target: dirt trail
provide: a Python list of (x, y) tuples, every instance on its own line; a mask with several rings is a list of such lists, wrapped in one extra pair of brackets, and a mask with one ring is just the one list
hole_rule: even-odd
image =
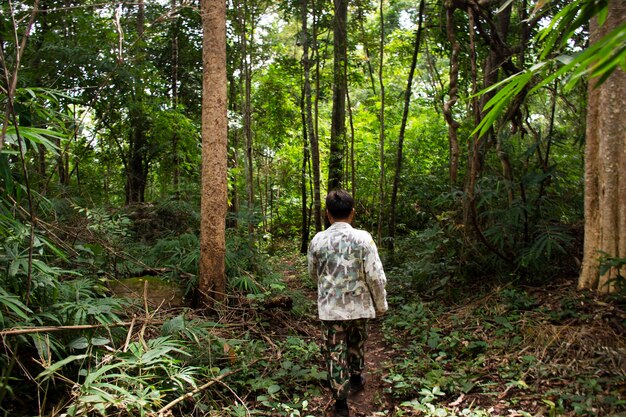
[(380, 320), (371, 320), (369, 328), (369, 336), (366, 346), (366, 367), (364, 375), (366, 379), (366, 389), (354, 395), (349, 398), (349, 403), (351, 410), (351, 415), (362, 417), (373, 417), (379, 415), (383, 415), (383, 411), (390, 410), (392, 406), (388, 397), (383, 391), (385, 384), (383, 380), (384, 364), (392, 360), (391, 351), (385, 342), (381, 330)]
[[(350, 417), (372, 417), (393, 415), (393, 412), (383, 413), (393, 408), (392, 399), (384, 393), (385, 382), (383, 381), (384, 375), (385, 363), (392, 361), (393, 357), (391, 348), (386, 344), (382, 332), (380, 319), (373, 319), (369, 323), (368, 339), (366, 343), (366, 366), (364, 374), (366, 385), (364, 390), (349, 397), (348, 401), (350, 408)], [(285, 259), (281, 268), (286, 282), (291, 288), (302, 292), (311, 303), (311, 312), (307, 311), (307, 316), (310, 316), (315, 324), (311, 329), (317, 340), (321, 340), (320, 327), (317, 323), (316, 298), (316, 291), (302, 282), (302, 263), (300, 259)], [(332, 415), (334, 402), (330, 393), (327, 389), (324, 396), (311, 401), (305, 415), (312, 415), (319, 417)]]

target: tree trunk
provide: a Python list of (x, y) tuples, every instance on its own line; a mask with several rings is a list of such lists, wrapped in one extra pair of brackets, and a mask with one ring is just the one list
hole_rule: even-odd
[(379, 7), (380, 28), (379, 51), (379, 71), (378, 71), (380, 91), (380, 105), (379, 120), (380, 124), (379, 141), (380, 174), (379, 177), (379, 199), (378, 216), (377, 237), (379, 244), (382, 240), (382, 231), (384, 202), (385, 160), (385, 94), (385, 90), (383, 78), (384, 58), (384, 19), (383, 4), (384, 0), (380, 0)]
[(395, 171), (391, 199), (391, 208), (389, 228), (389, 243), (388, 245), (390, 256), (393, 260), (396, 228), (396, 209), (399, 184), (401, 175), (403, 154), (403, 146), (409, 110), (412, 91), (412, 84), (417, 62), (423, 27), (423, 20), (425, 4), (425, 0), (421, 0), (419, 8), (418, 26), (416, 32), (411, 65), (408, 77), (406, 90), (404, 96), (404, 106), (397, 147), (397, 153), (395, 165)]
[(301, 103), (301, 107), (303, 139), (303, 157), (301, 171), (301, 192), (302, 206), (301, 210), (302, 220), (301, 243), (300, 253), (306, 254), (308, 249), (309, 231), (307, 201), (307, 165), (310, 158), (309, 153), (309, 138), (314, 137), (312, 110), (310, 75), (309, 47), (308, 32), (308, 0), (302, 0), (301, 10), (302, 26), (302, 40), (303, 50), (302, 63), (304, 76)]
[[(311, 147), (311, 154), (313, 177), (313, 212), (315, 227), (315, 231), (318, 232), (322, 230), (321, 189), (321, 180), (320, 157), (319, 147), (318, 124), (318, 118), (319, 112), (318, 108), (319, 102), (320, 80), (320, 66), (319, 51), (317, 41), (317, 30), (316, 13), (313, 13), (313, 43), (312, 47), (315, 58), (316, 66), (315, 74), (316, 78), (315, 119), (315, 126), (310, 128), (309, 140)], [(313, 0), (314, 12), (316, 9), (316, 1)], [(310, 107), (309, 103), (306, 107)]]
[(333, 81), (333, 98), (330, 149), (328, 175), (328, 190), (339, 189), (343, 184), (343, 158), (346, 139), (345, 122), (345, 101), (347, 85), (346, 77), (347, 59), (347, 0), (334, 0), (334, 58)]
[(369, 51), (364, 24), (365, 19), (363, 15), (363, 8), (359, 5), (357, 8), (357, 16), (359, 23), (362, 41), (363, 47), (365, 54), (368, 72), (369, 78), (371, 85), (373, 94), (375, 95), (377, 94), (375, 84)]
[(350, 127), (350, 146), (349, 153), (350, 175), (350, 187), (351, 193), (354, 199), (356, 199), (356, 173), (355, 150), (355, 134), (354, 121), (351, 102), (350, 98), (349, 89), (347, 89), (346, 94), (347, 106), (349, 123)]
[[(37, 144), (38, 155), (37, 153), (38, 165), (37, 163), (39, 177), (43, 180), (45, 180), (47, 168), (46, 153), (46, 147), (42, 144)], [(61, 172), (59, 172), (60, 179), (61, 185), (62, 183)], [(55, 142), (59, 142), (58, 140)]]
[[(62, 147), (60, 140), (56, 140), (55, 143), (59, 149), (58, 162), (58, 168), (59, 182), (61, 185), (68, 186), (70, 185), (70, 175), (71, 173), (69, 167), (69, 153), (66, 147)], [(77, 143), (76, 137), (74, 137), (74, 143)]]
[(245, 144), (245, 149), (247, 196), (248, 233), (250, 238), (250, 244), (252, 241), (252, 236), (254, 229), (254, 194), (253, 143), (251, 121), (251, 55), (246, 32), (249, 21), (248, 0), (244, 0), (244, 15), (242, 29), (242, 50), (244, 61), (244, 94), (243, 117)]
[(202, 181), (200, 246), (199, 275), (199, 294), (203, 303), (210, 305), (215, 301), (223, 301), (225, 297), (225, 222), (227, 208), (227, 86), (226, 63), (226, 3), (222, 0), (201, 0), (203, 24), (203, 84), (202, 107)]
[(177, 4), (177, 0), (171, 0), (171, 11), (176, 14), (176, 17), (172, 19), (171, 26), (171, 46), (172, 50), (171, 61), (171, 89), (172, 107), (175, 109), (178, 103), (178, 85), (179, 47), (178, 42), (180, 17), (178, 17)]
[[(514, 185), (513, 168), (509, 156), (508, 150), (503, 141), (503, 135), (497, 133), (496, 138), (496, 152), (501, 164), (502, 170), (502, 174), (506, 182), (507, 191), (509, 206), (513, 205), (514, 197)], [(512, 3), (497, 14), (497, 21), (498, 33), (501, 39), (505, 40), (510, 25), (512, 9)], [(486, 87), (487, 87), (498, 81), (498, 73), (497, 69), (504, 63), (504, 59), (498, 63), (498, 67), (494, 70), (493, 79)], [(489, 54), (494, 56), (494, 61), (497, 61), (498, 56), (493, 51)], [(490, 74), (485, 74), (486, 78)], [(511, 59), (508, 56), (506, 60)]]
[[(476, 132), (468, 142), (467, 165), (467, 172), (465, 180), (465, 194), (463, 202), (463, 221), (465, 234), (468, 234), (471, 229), (472, 224), (471, 219), (471, 205), (473, 204), (476, 180), (479, 161), (478, 154), (479, 136)], [(475, 38), (475, 22), (474, 11), (468, 6), (468, 15), (470, 48), (471, 90), (472, 97), (471, 102), (471, 107), (474, 125), (478, 126), (481, 119), (481, 113), (477, 96), (478, 88), (478, 79), (477, 58)]]
[(138, 203), (144, 201), (144, 194), (146, 177), (144, 179), (144, 164), (146, 144), (144, 121), (142, 110), (136, 109), (132, 109), (130, 115), (131, 123), (133, 127), (131, 132), (129, 132), (129, 151), (127, 168), (126, 189), (126, 204)]
[[(238, 228), (239, 202), (239, 194), (236, 182), (231, 177), (232, 184), (229, 190), (230, 194), (228, 210), (229, 214), (227, 224), (228, 228)], [(240, 136), (241, 130), (238, 128), (230, 130), (231, 145), (227, 148), (229, 149), (228, 162), (228, 167), (232, 170), (238, 169), (239, 165)], [(229, 103), (230, 109), (235, 115), (240, 111), (237, 95), (241, 90), (239, 77), (234, 77), (229, 78)], [(239, 68), (241, 71), (241, 58), (236, 61), (240, 64)]]
[[(144, 201), (147, 178), (146, 131), (146, 121), (143, 112), (143, 83), (139, 74), (136, 70), (134, 83), (135, 85), (134, 97), (129, 114), (130, 124), (132, 129), (129, 135), (129, 141), (128, 168), (126, 182), (126, 204), (138, 203)], [(143, 37), (145, 26), (145, 19), (144, 0), (139, 0), (136, 26), (137, 30), (138, 46), (137, 59), (135, 63), (136, 67), (141, 67), (144, 59), (143, 46)]]
[[(583, 263), (578, 285), (581, 288), (594, 289), (600, 292), (612, 292), (617, 289), (616, 280), (620, 274), (624, 278), (624, 266), (620, 269), (616, 267), (609, 268), (601, 274), (601, 257), (610, 257), (614, 260), (626, 258), (626, 107), (622, 104), (626, 93), (626, 74), (619, 66), (605, 82), (597, 86), (597, 80), (591, 80), (588, 89), (588, 97), (585, 160), (585, 229)], [(626, 19), (626, 2), (619, 0), (610, 0), (608, 18), (601, 27), (595, 18), (590, 25), (590, 40), (592, 44), (615, 28)]]
[(33, 4), (29, 20), (22, 36), (19, 47), (16, 43), (16, 52), (12, 71), (10, 73), (2, 48), (0, 48), (0, 60), (2, 63), (2, 70), (4, 71), (6, 78), (5, 94), (7, 98), (7, 105), (5, 111), (5, 115), (2, 126), (0, 129), (0, 151), (3, 149), (7, 130), (12, 116), (14, 96), (17, 88), (18, 74), (20, 69), (22, 56), (25, 50), (26, 43), (29, 37), (37, 15), (39, 11), (39, 0), (35, 0)]
[(459, 145), (457, 133), (460, 124), (453, 117), (452, 109), (458, 98), (458, 82), (459, 64), (458, 60), (461, 47), (456, 38), (454, 23), (454, 15), (455, 7), (446, 1), (446, 30), (448, 39), (451, 44), (452, 48), (450, 59), (450, 76), (449, 99), (444, 103), (443, 110), (444, 116), (448, 126), (448, 134), (450, 149), (450, 166), (449, 171), (450, 181), (453, 185), (457, 182), (459, 163)]
[[(303, 144), (303, 155), (301, 169), (301, 239), (300, 254), (306, 254), (308, 249), (309, 232), (307, 200), (307, 166), (309, 158), (309, 154), (306, 113), (305, 105), (304, 92), (301, 99), (301, 114), (302, 122)], [(303, 0), (303, 10), (306, 6), (306, 0)], [(305, 37), (307, 31), (303, 31)], [(306, 12), (304, 18), (306, 20)]]
[[(178, 49), (179, 24), (180, 18), (178, 17), (177, 4), (177, 0), (171, 0), (171, 9), (173, 13), (176, 13), (176, 17), (172, 19), (171, 34), (172, 49), (171, 62), (171, 104), (173, 109), (176, 110), (178, 103), (178, 68), (179, 64)], [(176, 199), (180, 198), (180, 157), (178, 147), (179, 138), (176, 132), (175, 132), (172, 139), (172, 152), (173, 164), (172, 183)]]
[[(244, 90), (243, 85), (243, 77), (234, 75), (236, 73), (243, 74), (245, 66), (244, 41), (245, 43), (245, 21), (242, 2), (238, 1), (233, 3), (236, 10), (234, 25), (233, 29), (237, 35), (238, 44), (236, 46), (228, 56), (231, 60), (231, 64), (234, 71), (229, 72), (229, 102), (230, 110), (234, 114), (239, 114), (243, 115), (244, 110), (243, 101), (238, 99)], [(239, 225), (240, 205), (241, 198), (236, 179), (231, 178), (232, 184), (230, 188), (230, 204), (228, 209), (230, 214), (227, 223), (227, 227), (236, 229)], [(229, 168), (236, 171), (240, 166), (240, 154), (243, 132), (243, 128), (237, 128), (230, 130), (231, 138), (231, 144), (229, 147)]]

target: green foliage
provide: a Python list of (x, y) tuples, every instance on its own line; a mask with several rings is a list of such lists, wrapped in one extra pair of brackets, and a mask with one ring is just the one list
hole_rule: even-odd
[(613, 279), (615, 285), (622, 293), (626, 293), (626, 279), (625, 275), (622, 271), (626, 266), (626, 258), (612, 257), (605, 253), (601, 253), (599, 272), (600, 276), (610, 272), (611, 271), (616, 271), (615, 276)]
[[(399, 256), (403, 258), (402, 266), (393, 271), (407, 279), (403, 280), (416, 290), (428, 294), (433, 294), (448, 286), (451, 280), (461, 278), (462, 273), (454, 259), (459, 256), (459, 237), (454, 230), (454, 226), (447, 223), (443, 214), (441, 223), (435, 223), (419, 232), (413, 232), (398, 239), (396, 245)], [(416, 252), (415, 248), (419, 248)]]
[(256, 372), (262, 372), (262, 369), (255, 370), (250, 379), (242, 382), (252, 388), (252, 393), (257, 393), (256, 398), (260, 412), (288, 416), (305, 416), (309, 401), (313, 397), (321, 394), (319, 387), (320, 382), (326, 380), (326, 372), (319, 369), (317, 365), (311, 366), (312, 361), (319, 358), (319, 347), (315, 341), (306, 341), (298, 337), (289, 336), (276, 346), (284, 353), (278, 363), (266, 364), (271, 366), (271, 372), (263, 372), (266, 376), (260, 378)]
[[(468, 415), (479, 416), (502, 412), (497, 410), (487, 411), (479, 405), (489, 397), (497, 395), (500, 405), (521, 415), (534, 415), (532, 402), (523, 399), (533, 397), (546, 404), (551, 415), (618, 415), (626, 404), (615, 397), (623, 380), (615, 374), (600, 379), (594, 372), (603, 366), (592, 357), (581, 357), (580, 350), (596, 349), (599, 343), (614, 346), (615, 340), (602, 337), (605, 331), (611, 332), (611, 308), (605, 302), (577, 292), (572, 288), (555, 300), (553, 291), (545, 288), (524, 288), (510, 285), (477, 296), (458, 305), (444, 305), (439, 301), (425, 303), (412, 301), (412, 295), (401, 289), (392, 291), (391, 308), (383, 324), (387, 339), (394, 351), (394, 359), (382, 372), (388, 393), (399, 400), (399, 415), (426, 415), (439, 416)], [(593, 334), (584, 337), (580, 330), (590, 323), (594, 323)], [(573, 356), (578, 364), (589, 366), (584, 372), (571, 366)], [(564, 323), (569, 323), (572, 334), (563, 334)], [(591, 310), (596, 312), (595, 319), (588, 315)], [(548, 388), (553, 383), (559, 387)], [(608, 351), (614, 348), (604, 347)]]
[(175, 275), (180, 271), (191, 274), (197, 274), (199, 251), (199, 240), (197, 235), (189, 233), (185, 233), (176, 237), (160, 239), (145, 252), (145, 261), (150, 265), (154, 267), (168, 267)]
[[(73, 393), (74, 399), (66, 412), (71, 416), (93, 415), (95, 411), (102, 415), (139, 415), (144, 416), (157, 411), (163, 404), (163, 396), (168, 393), (180, 393), (196, 386), (198, 368), (181, 365), (181, 360), (176, 357), (187, 355), (182, 344), (167, 337), (160, 337), (143, 342), (134, 342), (128, 345), (128, 349), (113, 356), (109, 355), (98, 363), (98, 357), (89, 353), (71, 356), (50, 366), (37, 377), (43, 381), (54, 377), (64, 367), (76, 362), (79, 366), (77, 377), (77, 390)], [(92, 339), (91, 347), (106, 345), (111, 342), (103, 338), (94, 344)], [(87, 343), (76, 348), (88, 348)]]
[(89, 222), (87, 229), (98, 235), (99, 238), (108, 242), (120, 244), (121, 241), (128, 236), (130, 221), (124, 214), (113, 214), (108, 212), (103, 208), (87, 208), (75, 206), (75, 208), (79, 214), (84, 215)]
[(587, 78), (597, 78), (597, 82), (601, 83), (609, 77), (613, 71), (620, 67), (626, 68), (626, 23), (623, 23), (585, 49), (574, 54), (563, 53), (574, 32), (580, 30), (592, 17), (597, 16), (600, 24), (604, 24), (608, 11), (608, 1), (576, 0), (568, 4), (552, 18), (549, 25), (538, 34), (537, 39), (540, 48), (539, 61), (530, 67), (499, 82), (480, 92), (481, 95), (495, 90), (499, 90), (488, 102), (484, 108), (490, 110), (473, 131), (482, 136), (493, 126), (497, 118), (502, 114), (514, 97), (530, 95), (563, 77), (567, 77), (564, 87), (565, 91), (569, 91), (580, 81)]
[(18, 296), (8, 293), (2, 288), (0, 288), (0, 303), (1, 307), (0, 314), (0, 321), (2, 325), (2, 328), (11, 328), (15, 323), (28, 322), (30, 319), (29, 313), (33, 313), (27, 306), (23, 304), (21, 300)]

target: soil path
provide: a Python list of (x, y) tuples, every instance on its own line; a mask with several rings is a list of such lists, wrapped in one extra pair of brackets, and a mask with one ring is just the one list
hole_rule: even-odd
[[(366, 343), (366, 366), (364, 374), (366, 385), (364, 390), (352, 395), (348, 399), (351, 417), (365, 417), (388, 416), (393, 415), (393, 400), (384, 393), (385, 382), (383, 381), (386, 362), (391, 362), (393, 358), (392, 351), (385, 341), (382, 332), (380, 319), (374, 319), (369, 322), (368, 339)], [(310, 307), (306, 313), (307, 317), (311, 317), (311, 332), (320, 342), (321, 336), (317, 318), (316, 302), (317, 296), (316, 291), (311, 284), (304, 281), (306, 268), (301, 257), (290, 257), (282, 260), (280, 267), (286, 284), (293, 290), (299, 291), (310, 301)], [(334, 402), (329, 391), (326, 391), (324, 396), (311, 401), (305, 415), (313, 415), (317, 417), (332, 416)]]
[(386, 362), (391, 362), (390, 349), (385, 342), (381, 330), (381, 324), (379, 320), (371, 320), (369, 328), (369, 336), (366, 346), (366, 367), (364, 375), (366, 379), (366, 389), (349, 398), (349, 403), (351, 410), (351, 415), (362, 417), (370, 417), (386, 415), (384, 412), (390, 410), (392, 406), (390, 399), (384, 393), (385, 382), (383, 381)]

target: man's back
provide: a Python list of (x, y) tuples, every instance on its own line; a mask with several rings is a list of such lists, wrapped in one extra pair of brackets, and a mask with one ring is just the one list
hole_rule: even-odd
[(352, 320), (362, 318), (374, 318), (377, 312), (381, 313), (387, 310), (385, 287), (386, 279), (374, 241), (368, 232), (352, 228), (351, 224), (344, 222), (335, 222), (326, 230), (317, 234), (311, 242), (308, 255), (309, 271), (312, 277), (317, 280), (318, 288), (318, 309), (320, 320)]

